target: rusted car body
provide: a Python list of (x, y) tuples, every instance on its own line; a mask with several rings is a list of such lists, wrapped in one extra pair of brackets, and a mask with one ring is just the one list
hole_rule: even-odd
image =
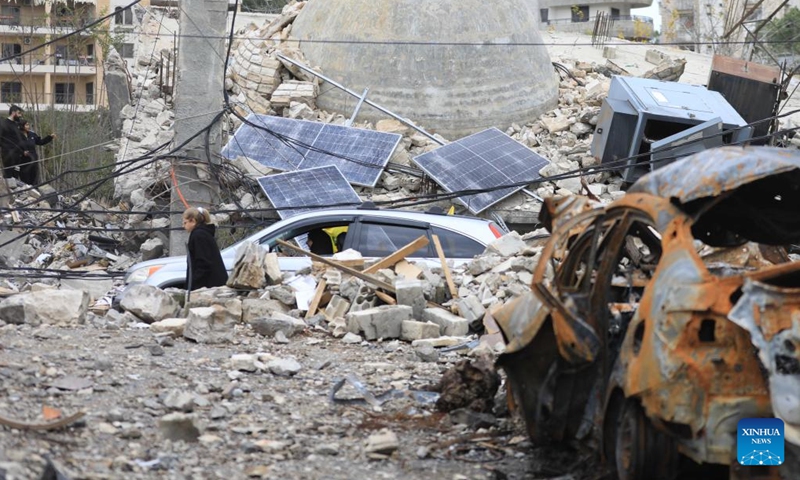
[(495, 316), (508, 345), (497, 363), (506, 370), (516, 408), (522, 412), (533, 441), (582, 441), (601, 452), (608, 466), (622, 479), (680, 478), (679, 453), (699, 464), (729, 465), (731, 479), (750, 475), (736, 464), (736, 429), (739, 418), (776, 416), (784, 420), (787, 458), (782, 466), (757, 471), (778, 477), (800, 478), (797, 454), (800, 449), (800, 262), (791, 262), (782, 247), (800, 241), (800, 152), (761, 147), (726, 147), (691, 156), (640, 178), (619, 201), (603, 206), (578, 196), (547, 202), (540, 218), (552, 232), (533, 277), (532, 293), (515, 299)]

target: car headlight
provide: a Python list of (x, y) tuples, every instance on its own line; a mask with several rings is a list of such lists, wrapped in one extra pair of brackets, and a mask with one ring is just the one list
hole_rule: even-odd
[(157, 266), (144, 267), (134, 270), (128, 277), (126, 283), (140, 283), (144, 282), (152, 275), (165, 265), (155, 265)]

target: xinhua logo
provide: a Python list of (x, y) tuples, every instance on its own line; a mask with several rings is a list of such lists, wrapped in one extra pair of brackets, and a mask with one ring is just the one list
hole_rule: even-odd
[(737, 453), (738, 461), (741, 465), (754, 466), (772, 466), (781, 465), (784, 460), (784, 424), (782, 420), (777, 418), (745, 418), (738, 421), (737, 436)]

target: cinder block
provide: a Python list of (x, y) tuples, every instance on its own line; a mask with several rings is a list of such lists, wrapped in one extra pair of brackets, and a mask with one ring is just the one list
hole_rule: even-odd
[(467, 334), (469, 330), (469, 326), (470, 322), (468, 320), (452, 314), (445, 310), (437, 308), (428, 308), (423, 311), (423, 321), (435, 323), (440, 326), (440, 334), (446, 336), (463, 336)]
[(440, 328), (437, 324), (429, 322), (421, 322), (410, 320), (402, 321), (401, 339), (407, 341), (412, 341), (421, 339), (434, 338), (439, 337)]
[(330, 300), (324, 311), (324, 314), (328, 321), (331, 321), (335, 318), (340, 317), (344, 317), (346, 313), (350, 310), (351, 306), (350, 302), (344, 298), (338, 295), (334, 295)]
[(461, 316), (469, 322), (480, 321), (483, 317), (486, 311), (481, 302), (475, 295), (470, 295), (465, 298), (460, 298), (456, 300), (456, 305)]
[(387, 305), (356, 312), (348, 313), (346, 318), (347, 324), (347, 330), (353, 333), (362, 333), (367, 340), (374, 340), (380, 338), (400, 338), (402, 331), (402, 323), (406, 320), (411, 320), (412, 316), (412, 308), (408, 306), (396, 305)]
[(416, 280), (397, 280), (395, 283), (396, 297), (398, 305), (404, 305), (412, 307), (412, 312), (413, 318), (418, 320), (422, 318), (422, 313), (426, 306), (426, 301), (423, 290), (423, 283)]
[(377, 303), (377, 298), (372, 290), (365, 286), (361, 286), (353, 301), (349, 311), (354, 312), (362, 311), (368, 309), (374, 308)]

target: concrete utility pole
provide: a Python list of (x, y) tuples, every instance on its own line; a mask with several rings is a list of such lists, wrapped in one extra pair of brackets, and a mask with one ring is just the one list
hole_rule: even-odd
[[(223, 90), (226, 23), (228, 8), (228, 0), (181, 0), (180, 35), (177, 66), (178, 70), (175, 97), (175, 136), (174, 145), (179, 145), (209, 124), (214, 117), (223, 107)], [(184, 200), (191, 207), (201, 206), (207, 208), (216, 203), (219, 187), (216, 177), (211, 176), (206, 162), (178, 158), (174, 162), (174, 176), (170, 207), (172, 211), (183, 211), (186, 207)], [(205, 137), (204, 133), (189, 143), (181, 153), (189, 157), (206, 160)], [(184, 230), (172, 230), (170, 237), (170, 255), (185, 254), (188, 235)], [(210, 150), (212, 155), (220, 151), (221, 127), (218, 123), (212, 130), (210, 136)], [(171, 227), (181, 229), (183, 217), (178, 213), (171, 217)]]

